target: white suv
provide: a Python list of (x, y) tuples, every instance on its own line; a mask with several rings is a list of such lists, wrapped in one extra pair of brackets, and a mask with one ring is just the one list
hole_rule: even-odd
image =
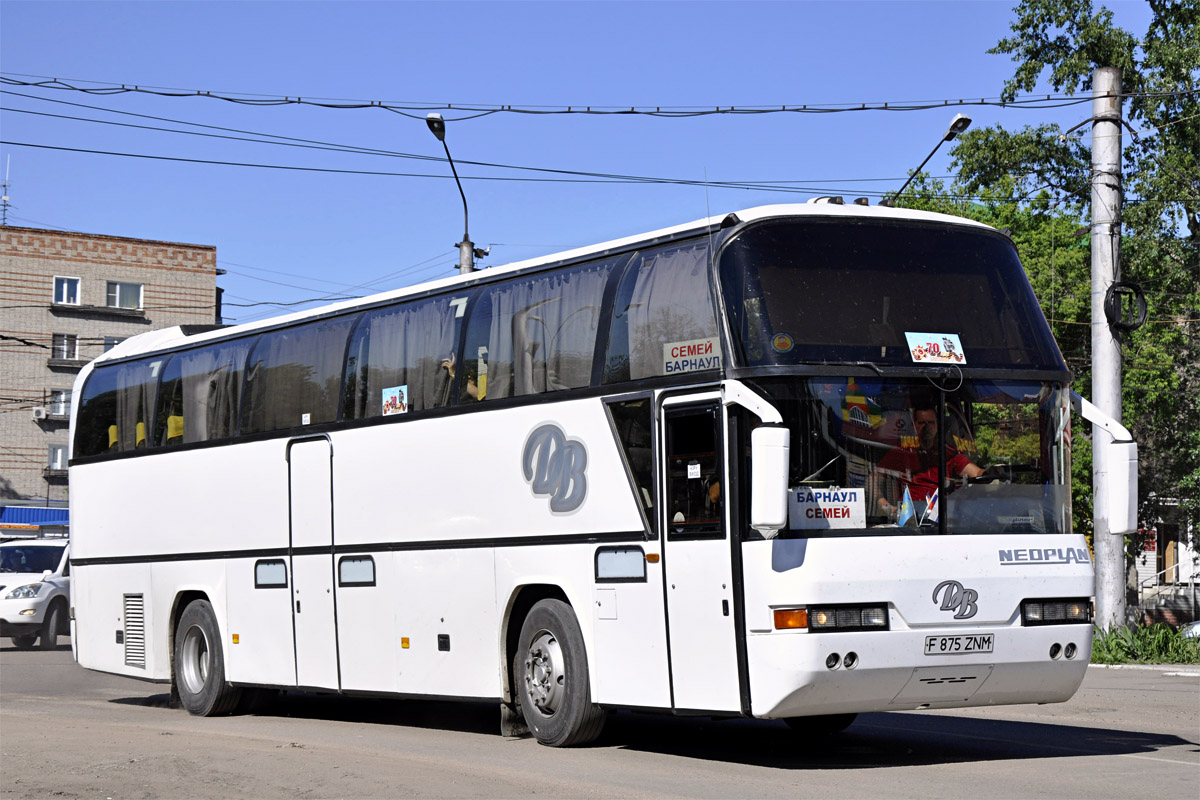
[(69, 565), (69, 548), (66, 540), (19, 540), (0, 543), (0, 637), (10, 637), (18, 649), (32, 649), (39, 639), (41, 649), (54, 649), (59, 635), (69, 634), (69, 596), (70, 588)]

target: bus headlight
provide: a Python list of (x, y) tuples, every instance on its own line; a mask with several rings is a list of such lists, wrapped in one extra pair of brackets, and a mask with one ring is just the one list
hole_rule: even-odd
[(1022, 604), (1022, 614), (1023, 624), (1027, 626), (1091, 623), (1091, 606), (1089, 598), (1077, 598), (1075, 599), (1026, 600)]

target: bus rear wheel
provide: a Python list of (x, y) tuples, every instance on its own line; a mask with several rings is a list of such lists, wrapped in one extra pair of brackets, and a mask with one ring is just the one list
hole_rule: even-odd
[(228, 714), (236, 708), (240, 697), (240, 690), (226, 684), (224, 672), (223, 652), (218, 626), (210, 603), (205, 600), (195, 600), (186, 607), (177, 626), (175, 638), (174, 667), (176, 685), (182, 705), (192, 714), (200, 716), (215, 716)]
[(801, 735), (809, 737), (821, 736), (838, 733), (845, 730), (856, 720), (857, 714), (853, 713), (841, 714), (786, 718), (785, 721), (792, 730)]
[(541, 744), (560, 747), (583, 745), (597, 739), (605, 722), (605, 712), (591, 702), (589, 677), (583, 638), (572, 608), (561, 600), (547, 599), (535, 604), (523, 622), (513, 668), (520, 708), (530, 730)]

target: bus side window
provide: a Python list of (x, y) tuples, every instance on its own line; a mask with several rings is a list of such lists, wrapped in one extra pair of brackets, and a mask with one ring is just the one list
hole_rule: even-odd
[(342, 371), (349, 332), (356, 316), (342, 316), (266, 333), (258, 339), (247, 363), (246, 393), (241, 432), (250, 434), (332, 422), (336, 419), (343, 381)]
[(471, 315), (464, 356), (463, 399), (495, 399), (590, 386), (602, 300), (607, 279), (615, 260), (589, 264), (563, 271), (536, 275), (488, 287)]
[[(707, 242), (699, 241), (648, 250), (634, 257), (622, 280), (615, 299), (603, 380), (607, 384), (658, 376), (676, 372), (690, 372), (721, 367), (718, 330), (709, 279)], [(673, 356), (674, 348), (686, 352), (687, 358)]]
[(158, 388), (158, 377), (165, 360), (161, 358), (118, 364), (117, 369), (116, 418), (116, 449), (123, 452), (147, 448), (153, 444), (152, 426)]
[(101, 366), (94, 369), (84, 385), (77, 415), (73, 456), (77, 458), (98, 455), (108, 452), (110, 448), (110, 428), (112, 432), (112, 445), (116, 444), (116, 427), (117, 366)]
[(368, 313), (356, 327), (347, 356), (343, 414), (345, 419), (359, 419), (442, 407), (450, 404), (455, 352), (467, 295), (432, 298), (380, 309)]
[(159, 395), (154, 440), (157, 446), (169, 446), (183, 443), (183, 425), (181, 359), (177, 354), (169, 360), (164, 370)]

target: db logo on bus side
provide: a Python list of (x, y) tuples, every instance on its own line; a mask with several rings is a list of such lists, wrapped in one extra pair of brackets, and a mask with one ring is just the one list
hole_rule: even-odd
[(549, 496), (551, 512), (573, 512), (583, 503), (587, 492), (587, 482), (585, 472), (587, 464), (587, 450), (581, 441), (567, 439), (561, 428), (552, 423), (545, 423), (531, 432), (524, 446), (522, 462), (524, 476), (535, 494)]

